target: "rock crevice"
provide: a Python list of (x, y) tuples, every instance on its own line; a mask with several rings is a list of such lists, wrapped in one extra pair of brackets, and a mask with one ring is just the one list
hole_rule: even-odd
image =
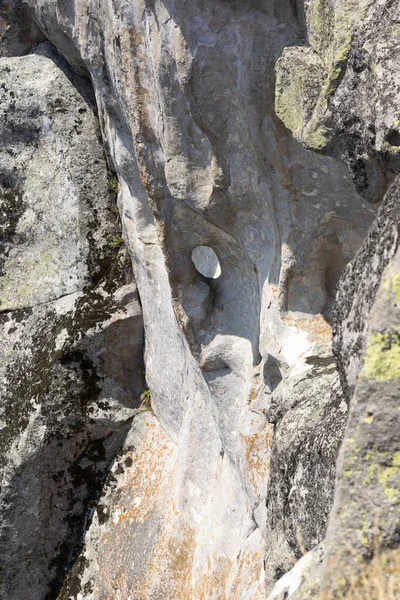
[[(365, 349), (374, 351), (379, 318), (371, 315), (386, 287), (380, 280), (397, 253), (397, 74), (387, 39), (396, 24), (394, 3), (313, 0), (25, 0), (5, 9), (6, 33), (0, 41), (0, 318), (2, 327), (5, 508), (2, 517), (6, 564), (10, 574), (1, 593), (8, 600), (22, 597), (99, 600), (102, 598), (262, 600), (307, 550), (301, 565), (321, 563), (322, 543), (332, 514), (324, 551), (327, 558), (344, 531), (336, 522), (348, 490), (344, 467), (367, 384), (360, 377)], [(395, 347), (395, 309), (384, 342)], [(384, 451), (371, 458), (379, 484)], [(41, 526), (51, 532), (45, 541), (35, 535)], [(20, 46), (9, 28), (17, 23)]]

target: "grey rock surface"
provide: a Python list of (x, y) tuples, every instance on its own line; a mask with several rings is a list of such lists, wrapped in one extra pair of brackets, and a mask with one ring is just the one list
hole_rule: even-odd
[[(0, 59), (0, 185), (0, 425), (1, 509), (0, 524), (1, 572), (0, 596), (9, 600), (55, 597), (69, 563), (78, 554), (84, 529), (90, 520), (91, 510), (110, 463), (122, 442), (140, 395), (143, 342), (143, 325), (140, 306), (126, 251), (120, 243), (120, 230), (114, 195), (108, 189), (108, 171), (93, 109), (54, 61), (43, 55), (50, 51), (46, 45), (38, 48), (39, 54)], [(82, 91), (90, 93), (86, 81), (81, 81)]]
[[(343, 392), (349, 407), (349, 419), (338, 463), (335, 498), (327, 535), (322, 578), (327, 598), (336, 597), (360, 569), (368, 569), (367, 562), (383, 548), (397, 548), (399, 544), (398, 479), (398, 409), (399, 383), (397, 330), (399, 219), (398, 151), (399, 147), (399, 59), (397, 49), (399, 14), (399, 2), (320, 2), (315, 0), (305, 4), (305, 25), (307, 45), (287, 48), (277, 63), (277, 112), (299, 141), (305, 145), (342, 158), (348, 169), (359, 192), (370, 201), (383, 203), (359, 253), (346, 269), (339, 283), (335, 309), (334, 352), (337, 359)], [(314, 84), (319, 79), (319, 94), (302, 96), (310, 82)], [(297, 115), (293, 110), (295, 104), (303, 108)]]
[(309, 366), (296, 375), (292, 375), (283, 381), (272, 395), (266, 412), (268, 421), (275, 425), (267, 501), (267, 511), (271, 512), (266, 533), (266, 581), (268, 588), (291, 568), (294, 563), (301, 558), (303, 551), (314, 547), (324, 538), (332, 504), (336, 472), (335, 463), (346, 424), (348, 410), (341, 388), (333, 356), (322, 352), (305, 360)]
[(311, 598), (317, 598), (320, 591), (321, 581), (321, 569), (324, 548), (323, 544), (320, 544), (312, 550), (311, 550), (300, 559), (292, 569), (288, 572), (277, 582), (268, 596), (266, 600), (308, 600)]
[[(109, 11), (94, 2), (67, 2), (61, 5), (49, 0), (28, 0), (41, 29), (77, 69), (86, 68), (92, 77), (105, 141), (120, 181), (119, 205), (142, 304), (146, 335), (146, 374), (155, 415), (178, 448), (177, 470), (172, 483), (175, 509), (171, 548), (180, 542), (179, 530), (189, 532), (195, 549), (182, 576), (185, 585), (163, 589), (163, 598), (202, 597), (200, 582), (207, 575), (209, 598), (216, 587), (221, 597), (261, 598), (265, 597), (264, 551), (266, 530), (281, 519), (281, 506), (266, 506), (272, 428), (264, 415), (265, 393), (275, 383), (277, 369), (285, 378), (310, 369), (305, 358), (329, 355), (331, 314), (336, 282), (344, 265), (354, 256), (375, 214), (359, 198), (344, 166), (334, 159), (315, 155), (294, 142), (276, 118), (273, 103), (274, 64), (283, 48), (301, 33), (292, 3), (170, 3), (119, 2)], [(323, 411), (310, 388), (309, 409), (319, 415), (315, 420), (317, 445), (333, 447), (320, 501), (324, 506), (307, 541), (314, 546), (323, 534), (332, 494), (332, 466), (341, 430), (337, 427), (337, 440), (324, 443)], [(195, 270), (191, 254), (197, 246), (209, 246), (218, 254), (221, 276), (210, 282)], [(105, 558), (94, 556), (89, 537), (86, 553), (97, 566), (97, 588), (86, 597), (97, 598), (111, 574)], [(177, 574), (170, 562), (161, 562), (156, 576), (172, 580)], [(126, 594), (134, 593), (135, 569), (125, 576)], [(284, 563), (287, 569), (296, 561), (297, 550), (290, 549)], [(238, 556), (246, 557), (251, 550), (254, 556), (250, 571)], [(85, 563), (82, 582), (87, 581), (93, 565)], [(145, 551), (155, 556), (158, 550), (149, 541)], [(287, 480), (274, 484), (285, 495)], [(293, 531), (281, 533), (292, 543)], [(330, 378), (323, 383), (330, 389)]]
[(23, 2), (23, 0), (2, 0), (0, 3), (0, 57), (14, 57), (28, 54), (36, 44), (46, 41), (44, 34), (42, 33), (31, 16), (27, 6)]
[(355, 259), (347, 266), (338, 286), (338, 294), (335, 309), (334, 340), (334, 350), (337, 360), (342, 380), (342, 386), (349, 402), (352, 398), (357, 380), (362, 367), (370, 312), (375, 302), (384, 271), (395, 256), (400, 243), (400, 216), (399, 193), (399, 178), (397, 178), (390, 188), (376, 218), (360, 251)]
[(379, 202), (399, 169), (399, 146), (400, 140), (398, 112), (399, 63), (398, 54), (399, 2), (387, 0), (376, 2), (368, 0), (312, 0), (304, 3), (304, 35), (305, 45), (287, 47), (276, 65), (277, 78), (276, 99), (277, 114), (292, 131), (295, 137), (306, 146), (341, 157), (351, 173), (358, 191), (371, 202)]
[[(333, 592), (339, 585), (334, 571), (340, 568), (344, 582), (354, 574), (355, 566), (360, 567), (376, 553), (379, 548), (396, 548), (399, 544), (399, 489), (400, 442), (398, 425), (400, 364), (399, 341), (400, 260), (399, 251), (399, 184), (398, 177), (387, 194), (376, 221), (357, 257), (345, 271), (339, 288), (337, 322), (337, 351), (343, 358), (340, 367), (347, 391), (352, 394), (347, 429), (340, 455), (334, 505), (329, 525), (325, 555), (326, 585)], [(358, 378), (354, 374), (358, 368)]]
[[(333, 496), (336, 457), (343, 435), (350, 401), (350, 428), (356, 421), (352, 389), (356, 384), (367, 336), (378, 334), (368, 320), (382, 271), (380, 258), (356, 259), (340, 285), (335, 341), (342, 389), (333, 358), (331, 328), (337, 285), (343, 269), (356, 255), (374, 218), (380, 201), (397, 172), (396, 65), (388, 49), (388, 27), (396, 23), (394, 3), (312, 0), (306, 4), (289, 0), (200, 1), (172, 0), (24, 0), (24, 5), (50, 43), (21, 58), (4, 58), (0, 104), (4, 148), (1, 153), (5, 205), (0, 290), (4, 335), (5, 476), (3, 521), (5, 564), (10, 573), (1, 594), (6, 598), (27, 596), (76, 600), (149, 600), (263, 600), (283, 573), (292, 569), (304, 550), (319, 561)], [(385, 213), (390, 220), (382, 257), (394, 257), (396, 185), (372, 230), (381, 231)], [(395, 457), (387, 466), (379, 453), (370, 480), (392, 482)], [(133, 267), (134, 285), (112, 207), (112, 194), (117, 192), (124, 239)], [(344, 533), (336, 508), (331, 520), (327, 554)], [(139, 411), (143, 324), (145, 332), (146, 391)], [(38, 33), (34, 25), (14, 55), (29, 53)], [(369, 43), (367, 67), (359, 60), (363, 38)], [(349, 491), (338, 478), (336, 507)], [(26, 13), (13, 10), (9, 22), (21, 15), (20, 31), (27, 27)], [(50, 533), (43, 544), (36, 533), (45, 523)], [(101, 129), (89, 105), (93, 89)], [(115, 176), (108, 176), (104, 153)], [(5, 51), (13, 54), (12, 35)], [(362, 292), (371, 280), (371, 294)], [(30, 567), (21, 577), (21, 564)]]

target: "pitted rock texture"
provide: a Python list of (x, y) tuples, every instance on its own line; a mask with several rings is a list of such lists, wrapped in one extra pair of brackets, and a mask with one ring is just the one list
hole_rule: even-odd
[(304, 3), (305, 19), (304, 46), (287, 47), (277, 63), (276, 109), (278, 115), (298, 140), (308, 147), (341, 156), (351, 173), (358, 191), (371, 202), (379, 202), (399, 168), (400, 124), (398, 112), (398, 96), (400, 83), (398, 41), (400, 5), (398, 1), (386, 0), (311, 0)]
[(319, 544), (300, 559), (292, 569), (288, 572), (277, 582), (268, 596), (266, 600), (308, 600), (311, 598), (318, 598), (321, 586), (321, 569), (324, 548), (323, 544)]
[[(397, 288), (399, 233), (398, 125), (400, 112), (398, 39), (399, 5), (398, 1), (360, 2), (336, 2), (313, 0), (306, 5), (305, 29), (308, 45), (286, 48), (277, 64), (277, 112), (299, 141), (314, 149), (342, 157), (359, 192), (370, 201), (383, 203), (359, 253), (346, 269), (339, 283), (336, 302), (333, 345), (338, 364), (343, 393), (349, 406), (349, 418), (337, 468), (335, 499), (325, 543), (324, 566), (319, 576), (327, 598), (336, 598), (358, 570), (365, 569), (368, 562), (381, 548), (397, 548), (399, 544), (398, 479), (398, 457), (399, 445), (397, 419), (399, 394)], [(303, 95), (309, 83), (320, 78), (319, 97)], [(300, 108), (297, 117), (291, 108), (296, 105)], [(290, 598), (301, 598), (295, 592)]]
[(23, 0), (1, 0), (0, 5), (0, 57), (11, 57), (22, 56), (28, 54), (36, 44), (46, 41), (46, 38), (32, 18), (28, 8), (23, 2)]
[(348, 410), (341, 388), (334, 359), (330, 354), (319, 356), (312, 356), (305, 362), (309, 365), (299, 374), (288, 377), (271, 396), (267, 412), (268, 421), (275, 425), (273, 450), (271, 460), (271, 472), (268, 489), (267, 510), (271, 512), (266, 533), (266, 579), (268, 588), (293, 566), (301, 557), (305, 549), (314, 548), (324, 537), (332, 503), (336, 472), (335, 463), (346, 424)]
[(334, 350), (340, 370), (343, 388), (349, 402), (351, 400), (358, 377), (361, 370), (370, 312), (376, 300), (376, 296), (382, 279), (383, 272), (394, 257), (400, 244), (400, 225), (399, 178), (397, 178), (389, 190), (375, 220), (361, 249), (356, 258), (347, 267), (338, 287), (338, 295), (335, 308), (334, 343)]
[(137, 293), (126, 251), (122, 246), (114, 194), (108, 190), (108, 172), (93, 106), (84, 97), (93, 97), (87, 82), (80, 80), (83, 95), (73, 86), (61, 68), (45, 54), (57, 55), (45, 44), (34, 55), (0, 59), (0, 216), (0, 418), (1, 511), (0, 522), (1, 576), (0, 597), (11, 600), (25, 598), (54, 598), (65, 574), (66, 567), (79, 551), (83, 530), (90, 520), (90, 512), (111, 461), (122, 443), (129, 422), (140, 402), (143, 337), (143, 323)]

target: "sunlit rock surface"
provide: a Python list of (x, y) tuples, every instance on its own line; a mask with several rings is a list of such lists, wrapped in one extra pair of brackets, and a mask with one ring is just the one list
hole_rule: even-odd
[[(0, 109), (12, 122), (2, 122), (4, 171), (24, 173), (2, 185), (8, 206), (0, 293), (5, 322), (23, 314), (5, 345), (5, 366), (16, 351), (23, 365), (16, 390), (4, 375), (4, 385), (14, 410), (23, 409), (24, 419), (4, 455), (8, 500), (3, 511), (5, 564), (10, 566), (3, 598), (98, 600), (103, 598), (157, 600), (265, 599), (280, 577), (291, 570), (304, 551), (319, 557), (333, 500), (337, 456), (348, 418), (354, 423), (352, 390), (362, 366), (362, 354), (348, 351), (354, 339), (344, 321), (364, 298), (362, 281), (346, 273), (339, 288), (334, 344), (340, 371), (332, 354), (332, 325), (337, 284), (344, 268), (358, 252), (397, 168), (396, 127), (390, 120), (398, 108), (388, 82), (396, 78), (384, 27), (373, 30), (379, 15), (369, 2), (265, 0), (162, 0), (24, 0), (30, 17), (16, 4), (5, 11), (4, 56), (30, 55), (0, 59), (4, 86), (11, 78), (16, 106), (1, 83)], [(62, 500), (43, 506), (54, 535), (14, 535), (27, 511), (33, 528), (43, 526), (34, 503), (48, 496), (32, 483), (51, 473), (59, 459), (63, 465), (55, 490)], [(358, 43), (366, 33), (370, 42), (371, 78), (357, 67)], [(362, 322), (357, 333), (362, 341), (377, 332)], [(378, 98), (373, 120), (369, 115), (370, 86)], [(381, 273), (373, 262), (367, 267), (377, 289)], [(63, 474), (78, 463), (80, 484)], [(31, 370), (39, 389), (33, 395), (25, 381)], [(123, 234), (121, 238), (113, 197), (116, 193)], [(338, 537), (334, 511), (328, 538)], [(336, 504), (344, 493), (339, 469)], [(65, 513), (77, 515), (71, 534)], [(142, 364), (142, 310), (145, 336), (144, 371)], [(13, 26), (22, 40), (14, 53)], [(93, 459), (92, 442), (104, 448)], [(389, 153), (378, 141), (388, 135)], [(35, 47), (44, 34), (50, 43)], [(396, 22), (391, 5), (387, 23)], [(368, 136), (373, 127), (377, 136), (373, 144)], [(394, 256), (395, 237), (387, 253)]]

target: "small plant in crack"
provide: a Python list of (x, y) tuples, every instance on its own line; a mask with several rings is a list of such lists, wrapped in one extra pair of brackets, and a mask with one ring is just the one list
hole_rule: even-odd
[(121, 247), (123, 243), (123, 239), (120, 235), (116, 235), (110, 239), (110, 246), (113, 248), (117, 248)]
[(152, 402), (151, 393), (149, 389), (145, 389), (142, 393), (140, 397), (141, 401), (141, 408), (148, 411), (153, 412), (152, 406)]
[(118, 194), (119, 190), (119, 183), (117, 177), (113, 176), (108, 179), (108, 189), (112, 192), (116, 194)]

